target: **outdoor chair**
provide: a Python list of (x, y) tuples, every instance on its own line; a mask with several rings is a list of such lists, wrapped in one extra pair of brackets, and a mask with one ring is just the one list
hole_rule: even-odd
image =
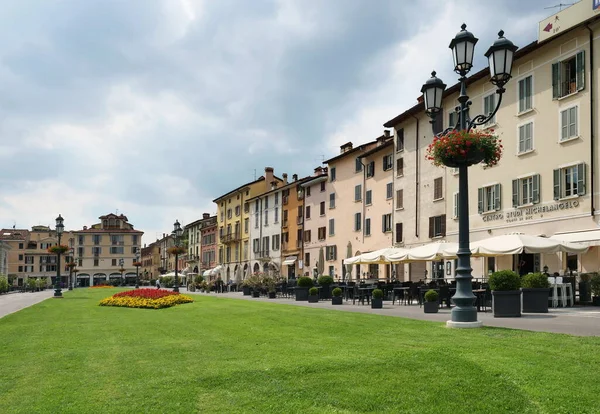
[(408, 299), (408, 304), (412, 305), (413, 298), (414, 299), (416, 299), (420, 305), (420, 290), (418, 285), (416, 284), (412, 284), (411, 283), (409, 291), (408, 289), (408, 294), (407, 301)]

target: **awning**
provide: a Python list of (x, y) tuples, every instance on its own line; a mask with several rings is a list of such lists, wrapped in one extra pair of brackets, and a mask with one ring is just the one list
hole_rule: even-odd
[(551, 237), (553, 239), (570, 242), (574, 242), (583, 244), (587, 246), (600, 246), (600, 230), (590, 230), (586, 231), (556, 234)]
[(211, 273), (212, 269), (207, 269), (209, 270), (205, 270), (202, 275), (205, 277), (207, 277), (211, 275)]
[(282, 264), (282, 265), (287, 266), (294, 265), (295, 261), (296, 263), (297, 257), (295, 256), (288, 256), (290, 257), (286, 257), (286, 258)]

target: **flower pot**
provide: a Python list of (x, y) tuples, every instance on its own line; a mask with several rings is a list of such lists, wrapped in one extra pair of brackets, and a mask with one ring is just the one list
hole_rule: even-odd
[(319, 301), (319, 297), (316, 295), (309, 295), (308, 298), (308, 302), (311, 303), (318, 303)]
[[(494, 317), (521, 317), (521, 290), (516, 290), (514, 291), (492, 291), (492, 305)], [(547, 296), (545, 300), (549, 300)]]
[(307, 301), (308, 299), (308, 292), (309, 288), (307, 287), (296, 287), (295, 292), (295, 300), (298, 301)]
[(276, 297), (276, 293), (275, 291), (272, 291), (268, 292), (268, 298), (271, 299), (275, 299)]
[(579, 301), (580, 303), (585, 302), (591, 302), (591, 294), (590, 283), (589, 281), (587, 282), (579, 282), (578, 286), (579, 290)]
[(438, 313), (439, 309), (439, 305), (438, 301), (433, 301), (435, 302), (424, 302), (423, 306), (424, 308), (424, 313)]
[(383, 298), (371, 298), (371, 308), (374, 309), (381, 309), (383, 306)]
[(522, 294), (522, 312), (527, 313), (548, 313), (548, 300), (551, 288), (521, 288)]
[(242, 290), (243, 292), (243, 296), (250, 296), (251, 294), (251, 290), (249, 286), (243, 286)]
[(464, 157), (450, 157), (443, 159), (443, 164), (448, 167), (457, 168), (463, 165), (470, 166), (482, 162), (484, 158), (484, 154), (483, 151), (477, 150), (469, 150)]
[(319, 292), (320, 294), (320, 299), (325, 299), (323, 300), (331, 299), (332, 295), (331, 293), (332, 289), (331, 290), (331, 285), (327, 284), (325, 285), (323, 285)]
[(335, 296), (333, 297), (332, 298), (332, 305), (342, 305), (343, 303), (343, 298), (340, 296)]
[(260, 292), (257, 290), (253, 290), (252, 293), (252, 297), (255, 298), (259, 298), (260, 296)]
[(592, 301), (593, 306), (600, 306), (600, 298), (599, 296), (595, 296)]

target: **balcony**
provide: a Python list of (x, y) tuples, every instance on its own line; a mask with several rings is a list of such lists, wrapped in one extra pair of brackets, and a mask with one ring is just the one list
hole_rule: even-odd
[(287, 205), (289, 201), (289, 196), (283, 196), (282, 199), (282, 203), (283, 205)]
[(304, 221), (304, 218), (302, 216), (298, 216), (297, 219), (297, 223), (298, 225), (302, 225)]
[(222, 235), (221, 238), (221, 242), (225, 244), (236, 242), (240, 240), (241, 236), (239, 232), (235, 232), (231, 233), (227, 233)]
[(296, 245), (297, 248), (302, 248), (303, 244), (303, 241), (301, 240), (297, 240)]
[(257, 259), (268, 261), (271, 259), (269, 250), (264, 250), (266, 251), (262, 251), (258, 252), (255, 254)]
[(288, 220), (283, 220), (282, 223), (282, 227), (288, 227)]
[(303, 200), (304, 198), (304, 191), (298, 191), (297, 196), (298, 200)]

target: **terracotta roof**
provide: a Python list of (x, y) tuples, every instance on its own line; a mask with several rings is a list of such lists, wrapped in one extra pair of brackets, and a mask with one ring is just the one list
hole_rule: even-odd
[[(240, 186), (218, 197), (213, 200), (215, 203), (224, 198), (230, 195), (234, 194), (240, 190), (248, 186), (256, 183), (265, 180), (265, 176), (260, 176), (259, 178), (255, 180)], [(279, 181), (283, 181), (282, 179), (274, 175), (273, 178)]]
[(99, 219), (107, 219), (112, 218), (121, 219), (127, 221), (128, 221), (127, 217), (124, 215), (123, 214), (117, 215), (113, 213), (109, 213), (109, 214), (102, 216), (99, 217)]
[(105, 229), (87, 228), (89, 229), (82, 230), (78, 230), (71, 232), (75, 234), (80, 233), (138, 233), (143, 234), (144, 232), (139, 230), (131, 229)]
[(325, 178), (328, 178), (328, 174), (326, 173), (316, 176), (312, 176), (308, 179), (302, 184), (307, 184), (313, 181)]
[(25, 240), (29, 234), (29, 230), (25, 229), (2, 229), (0, 232), (0, 240)]
[(196, 220), (184, 226), (184, 229), (187, 229), (199, 224), (213, 220), (216, 220), (217, 216), (216, 215), (205, 218), (204, 218)]
[(282, 190), (294, 187), (296, 185), (301, 184), (307, 181), (313, 177), (309, 176), (308, 177), (304, 177), (296, 180), (297, 181), (292, 181), (281, 187), (278, 187), (253, 197), (246, 200), (248, 202), (264, 196), (275, 192), (279, 190)]
[(382, 144), (370, 150), (365, 152), (358, 156), (358, 158), (363, 158), (371, 155), (376, 153), (381, 150), (391, 147), (394, 144), (393, 139), (389, 139), (389, 140)]
[(377, 142), (376, 141), (376, 140), (364, 144), (363, 144), (350, 150), (340, 154), (327, 160), (326, 160), (322, 162), (328, 164), (334, 161), (336, 161), (346, 156), (350, 155), (359, 151), (363, 151), (364, 150), (369, 146)]

